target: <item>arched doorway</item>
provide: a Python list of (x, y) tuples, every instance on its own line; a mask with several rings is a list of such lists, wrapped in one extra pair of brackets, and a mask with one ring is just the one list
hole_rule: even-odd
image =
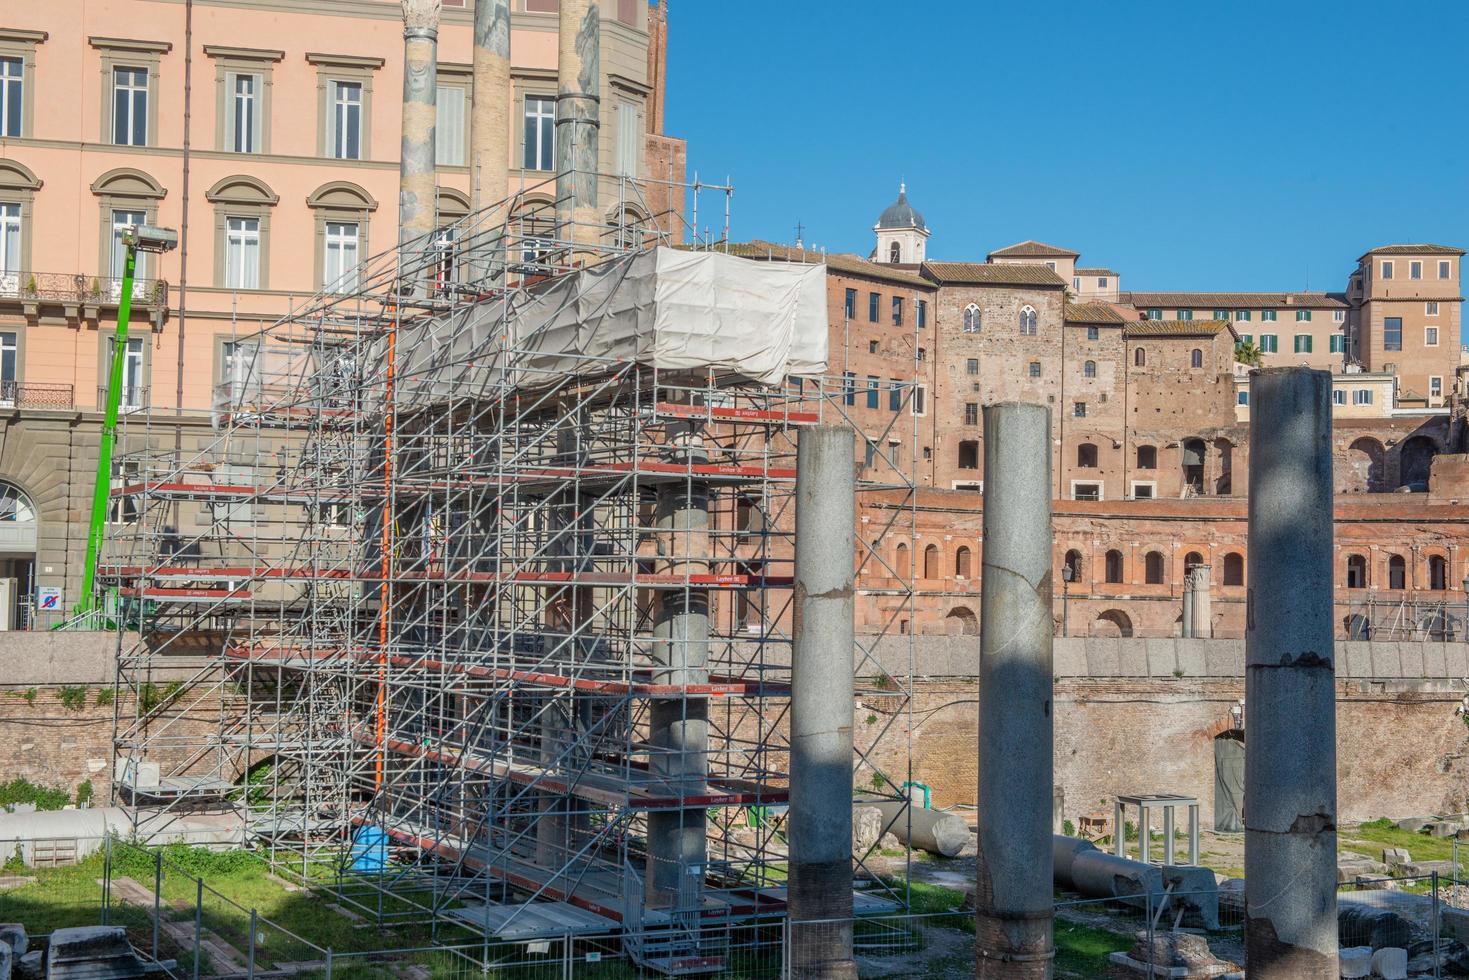
[(1122, 610), (1112, 609), (1101, 613), (1094, 622), (1092, 626), (1092, 635), (1100, 637), (1130, 637), (1134, 634), (1130, 617)]
[(1244, 830), (1242, 819), (1244, 800), (1244, 732), (1239, 729), (1232, 729), (1214, 737), (1215, 774), (1214, 805), (1214, 829), (1218, 832), (1240, 833)]
[(1426, 436), (1418, 435), (1410, 438), (1403, 443), (1400, 452), (1400, 485), (1405, 486), (1416, 492), (1427, 492), (1432, 461), (1438, 452), (1438, 447), (1432, 439)]
[(0, 625), (10, 629), (28, 629), (32, 624), (35, 587), (34, 574), (37, 533), (37, 516), (33, 504), (25, 493), (12, 484), (0, 482), (0, 580), (10, 580), (9, 606), (0, 610)]
[(1184, 439), (1183, 444), (1183, 486), (1195, 493), (1204, 493), (1204, 439)]
[(1228, 495), (1232, 493), (1232, 468), (1233, 444), (1227, 438), (1217, 438), (1214, 444), (1220, 460), (1219, 474), (1216, 480), (1215, 493), (1219, 495)]
[(945, 618), (945, 624), (950, 635), (977, 635), (979, 631), (978, 620), (974, 612), (967, 608), (960, 606), (950, 610)]
[(1350, 491), (1381, 492), (1387, 489), (1385, 475), (1385, 451), (1382, 443), (1372, 437), (1362, 437), (1355, 440), (1349, 448), (1350, 457), (1347, 476), (1343, 489)]

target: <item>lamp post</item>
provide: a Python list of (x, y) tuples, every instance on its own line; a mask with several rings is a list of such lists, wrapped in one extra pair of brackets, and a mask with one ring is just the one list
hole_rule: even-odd
[[(1069, 636), (1069, 585), (1075, 576), (1075, 569), (1067, 562), (1062, 568), (1063, 590), (1063, 637)], [(1469, 583), (1469, 576), (1466, 576), (1466, 583)]]

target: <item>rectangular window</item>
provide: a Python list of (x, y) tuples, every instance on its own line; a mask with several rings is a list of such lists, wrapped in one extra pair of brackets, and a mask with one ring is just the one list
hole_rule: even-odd
[(1278, 340), (1277, 335), (1271, 334), (1262, 334), (1260, 338), (1260, 350), (1264, 353), (1275, 353), (1278, 349)]
[(324, 288), (339, 293), (353, 292), (358, 288), (359, 276), (359, 225), (354, 222), (325, 222), (325, 231), (323, 272)]
[(0, 333), (0, 403), (7, 407), (12, 407), (14, 403), (18, 364), (18, 335), (14, 332)]
[[(124, 410), (136, 410), (142, 406), (145, 395), (143, 387), (143, 362), (144, 354), (143, 339), (134, 337), (127, 340), (124, 354), (119, 401), (119, 407)], [(107, 346), (108, 360), (104, 368), (108, 373), (108, 383), (110, 384), (111, 359), (114, 355), (116, 341), (114, 337), (109, 337)]]
[(845, 405), (850, 406), (855, 406), (855, 375), (851, 372), (844, 372), (843, 377), (843, 396)]
[(1101, 494), (1101, 485), (1096, 483), (1073, 483), (1073, 499), (1081, 501), (1099, 501), (1102, 499)]
[(1155, 493), (1155, 485), (1151, 483), (1134, 482), (1132, 485), (1132, 493), (1133, 499), (1143, 500), (1144, 499), (1154, 499)]
[(1162, 310), (1158, 308), (1148, 308), (1145, 313), (1145, 319), (1154, 320), (1162, 320)]
[(1299, 334), (1294, 336), (1294, 352), (1298, 354), (1301, 353), (1312, 353), (1312, 336)]
[(331, 156), (340, 159), (362, 159), (361, 139), (362, 127), (362, 84), (357, 82), (331, 81), (333, 129), (332, 133)]
[(926, 309), (927, 307), (926, 300), (916, 300), (916, 308), (917, 326), (920, 330), (926, 327)]
[(892, 321), (894, 326), (901, 326), (903, 322), (903, 299), (897, 295), (892, 298)]
[(1332, 401), (1334, 405), (1346, 406), (1347, 402), (1347, 394), (1346, 389), (1333, 389), (1332, 396)]
[(1393, 279), (1394, 264), (1391, 260), (1385, 260), (1381, 262), (1380, 273), (1380, 278), (1387, 280)]
[[(921, 386), (916, 386), (913, 390), (913, 414), (921, 416), (926, 414), (926, 388)], [(925, 458), (928, 458), (931, 451), (927, 446), (925, 449)]]
[(1242, 344), (1249, 344), (1253, 342), (1253, 335), (1249, 334), (1240, 334), (1239, 342)]
[(1041, 378), (1041, 363), (1032, 361), (1028, 364), (1028, 376), (1033, 379)]
[(113, 71), (113, 117), (112, 142), (117, 145), (147, 146), (148, 126), (148, 91), (147, 68), (115, 67)]
[(1087, 416), (1087, 403), (1083, 401), (1074, 402), (1074, 417), (1083, 418)]
[(866, 407), (870, 409), (875, 409), (879, 408), (880, 402), (880, 381), (878, 377), (874, 376), (867, 376), (867, 392)]
[(1332, 320), (1338, 323), (1344, 322), (1345, 318), (1345, 310), (1334, 310)]
[(877, 354), (879, 351), (879, 342), (876, 340), (870, 340), (868, 346), (869, 354)]
[(880, 295), (874, 291), (869, 294), (869, 321), (873, 323), (879, 322), (879, 311)]
[(9, 137), (17, 137), (21, 136), (23, 95), (23, 77), (24, 61), (20, 58), (0, 58), (0, 136)]
[(638, 167), (643, 135), (638, 123), (637, 107), (631, 103), (619, 102), (616, 108), (616, 175), (634, 178), (638, 176)]
[(979, 403), (969, 402), (965, 404), (964, 415), (966, 426), (976, 426), (979, 421)]
[(1087, 340), (1094, 341), (1099, 339), (1099, 327), (1092, 325), (1087, 327)]
[(1189, 309), (1179, 309), (1177, 312), (1177, 319), (1181, 321), (1191, 321), (1193, 318), (1193, 310)]
[(1373, 402), (1373, 393), (1371, 389), (1356, 389), (1353, 393), (1353, 404), (1360, 406), (1371, 405)]
[(523, 167), (528, 170), (549, 171), (555, 170), (555, 103), (552, 97), (527, 95), (524, 104), (524, 144)]
[(235, 74), (231, 77), (230, 132), (229, 150), (240, 153), (257, 153), (257, 133), (260, 87), (259, 76), (252, 74)]
[(889, 410), (895, 412), (900, 411), (903, 394), (903, 388), (901, 382), (896, 379), (890, 379), (889, 400)]
[(1213, 320), (1224, 320), (1226, 321), (1230, 319), (1228, 310), (1217, 309), (1213, 311)]
[(1415, 280), (1422, 280), (1422, 261), (1415, 260), (1410, 262), (1410, 279)]
[(1248, 390), (1239, 390), (1237, 393), (1237, 404), (1241, 406), (1248, 406), (1249, 394)]
[(1330, 352), (1334, 354), (1340, 353), (1344, 353), (1346, 348), (1346, 339), (1344, 335), (1339, 334), (1335, 334), (1330, 337)]
[(969, 358), (966, 362), (966, 373), (971, 376), (977, 376), (979, 373), (979, 360), (976, 358)]
[(1080, 277), (1074, 277), (1073, 282), (1073, 288), (1079, 293), (1081, 289), (1081, 281)]
[(1240, 310), (1235, 313), (1235, 320), (1247, 322), (1251, 320), (1251, 312), (1248, 310)]
[[(109, 275), (115, 280), (114, 289), (120, 294), (121, 280), (125, 273), (126, 259), (126, 247), (123, 242), (123, 232), (129, 227), (146, 224), (146, 212), (136, 211), (114, 210), (112, 214), (112, 243)], [(145, 262), (145, 253), (139, 253), (136, 260), (135, 279), (146, 279)]]
[(1425, 328), (1425, 346), (1430, 347), (1434, 347), (1438, 346), (1439, 340), (1439, 328), (1435, 326), (1429, 326)]
[(1402, 319), (1398, 317), (1385, 317), (1383, 325), (1383, 350), (1388, 351), (1402, 351)]
[(225, 284), (226, 288), (255, 289), (259, 287), (260, 241), (260, 223), (258, 218), (246, 217), (227, 217), (226, 222)]
[(1295, 316), (1296, 322), (1309, 322), (1312, 318), (1312, 312), (1309, 310), (1297, 310)]
[(437, 110), (435, 136), (436, 164), (442, 166), (463, 166), (466, 162), (466, 88), (461, 85), (439, 85), (437, 89)]
[(846, 318), (850, 319), (855, 316), (855, 309), (857, 290), (848, 287), (845, 291), (844, 314)]
[(1097, 284), (1100, 289), (1108, 289), (1109, 281), (1107, 277), (1098, 277)]
[(1430, 316), (1435, 316), (1439, 315), (1439, 303), (1435, 301), (1425, 302), (1425, 315)]
[(926, 348), (920, 346), (917, 349), (916, 356), (917, 361), (922, 362), (926, 361)]
[(1431, 376), (1429, 379), (1429, 395), (1433, 398), (1438, 398), (1442, 397), (1443, 391), (1443, 379), (1439, 376)]
[(1260, 310), (1260, 320), (1267, 320), (1273, 324), (1275, 321), (1275, 310)]
[(1447, 260), (1440, 260), (1438, 263), (1438, 278), (1445, 281), (1451, 277), (1451, 261)]
[(21, 205), (17, 203), (0, 203), (0, 277), (7, 277), (0, 280), (0, 291), (12, 295), (19, 289), (19, 284), (8, 281), (8, 277), (20, 272), (21, 250)]

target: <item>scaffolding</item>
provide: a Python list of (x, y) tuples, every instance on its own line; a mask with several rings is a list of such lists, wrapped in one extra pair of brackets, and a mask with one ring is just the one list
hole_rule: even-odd
[[(437, 940), (499, 935), (623, 929), (629, 952), (643, 967), (672, 974), (719, 970), (729, 928), (783, 912), (796, 437), (803, 425), (849, 422), (850, 384), (815, 374), (754, 377), (738, 361), (672, 369), (582, 336), (589, 322), (635, 289), (629, 269), (667, 251), (676, 213), (631, 225), (620, 203), (606, 226), (576, 227), (534, 193), (522, 193), (371, 260), (264, 332), (231, 340), (210, 433), (192, 446), (176, 439), (174, 413), (126, 415), (114, 477), (112, 528), (101, 570), (119, 635), (113, 794), (117, 802), (180, 813), (232, 811), (243, 816), (248, 841), (274, 864), (384, 926), (429, 924)], [(859, 533), (859, 576), (872, 563), (894, 628), (912, 614), (912, 569), (892, 569), (881, 555), (895, 534), (914, 536), (914, 481), (899, 452), (875, 452), (853, 422), (854, 443), (867, 444), (858, 493), (882, 493), (889, 526)], [(853, 785), (895, 798), (912, 777), (901, 718), (911, 710), (911, 678), (894, 669), (892, 652), (912, 637), (859, 636), (858, 673), (878, 676), (894, 745), (861, 750)], [(907, 874), (872, 880), (856, 901), (859, 914), (905, 906)], [(718, 195), (728, 229), (728, 186), (667, 187), (679, 199)], [(622, 181), (620, 200), (637, 199), (642, 182)], [(912, 385), (895, 383), (895, 400), (911, 405)], [(862, 667), (885, 644), (882, 669)], [(603, 292), (579, 291), (576, 280), (600, 282)]]

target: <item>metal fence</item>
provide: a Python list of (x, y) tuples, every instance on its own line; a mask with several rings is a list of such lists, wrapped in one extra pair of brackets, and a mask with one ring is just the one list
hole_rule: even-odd
[[(780, 980), (810, 972), (850, 941), (859, 976), (971, 977), (974, 969), (974, 912), (960, 909), (929, 914), (896, 913), (839, 920), (790, 922), (783, 914), (667, 925), (639, 932), (569, 933), (498, 939), (468, 930), (431, 935), (384, 931), (377, 923), (332, 905), (331, 895), (275, 878), (254, 855), (226, 844), (149, 848), (115, 838), (62, 838), (0, 841), (0, 921), (22, 922), (37, 937), (67, 926), (122, 925), (135, 949), (175, 980), (273, 975), (342, 980), (566, 980), (577, 976), (630, 977), (681, 971), (741, 980)], [(1244, 961), (1243, 893), (1223, 886), (1217, 890), (1175, 891), (1102, 899), (1068, 899), (1055, 903), (1054, 933), (1057, 977), (1102, 977), (1121, 964), (1143, 977), (1171, 975), (1171, 967), (1209, 968)], [(1412, 976), (1469, 977), (1469, 951), (1456, 935), (1461, 921), (1469, 930), (1469, 884), (1438, 874), (1357, 880), (1338, 888), (1340, 946), (1404, 949)]]

